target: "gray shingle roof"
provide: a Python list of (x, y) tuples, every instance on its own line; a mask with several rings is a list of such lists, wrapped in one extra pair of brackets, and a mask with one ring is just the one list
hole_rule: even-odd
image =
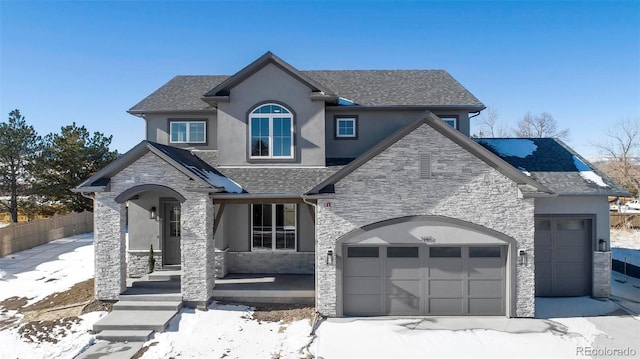
[(253, 194), (265, 194), (280, 193), (303, 194), (327, 178), (341, 168), (340, 166), (331, 166), (333, 167), (307, 168), (222, 168), (218, 167), (217, 170), (240, 185), (246, 191)]
[[(457, 81), (444, 70), (346, 70), (342, 71), (299, 71), (304, 75), (328, 88), (341, 97), (346, 98), (360, 105), (373, 106), (390, 106), (403, 105), (426, 106), (452, 106), (483, 107), (482, 103)], [(213, 109), (210, 105), (201, 100), (202, 96), (230, 76), (177, 76), (134, 106), (129, 111), (133, 113), (159, 111), (200, 111)]]
[(200, 99), (201, 96), (213, 87), (225, 80), (229, 76), (176, 76), (130, 109), (131, 112), (157, 111), (193, 111), (212, 110), (213, 107)]
[(443, 70), (340, 70), (338, 71), (300, 71), (304, 74), (329, 88), (340, 97), (346, 98), (360, 105), (423, 105), (446, 106), (483, 106), (483, 104), (447, 72)]
[[(480, 138), (475, 140), (481, 145), (494, 153), (516, 168), (531, 175), (530, 177), (558, 194), (571, 195), (620, 195), (627, 194), (626, 190), (588, 162), (560, 140), (552, 138), (514, 138), (506, 139)], [(593, 172), (592, 178), (600, 177), (603, 183), (599, 184), (591, 180), (585, 179), (588, 175), (579, 171), (578, 166), (582, 167), (582, 171), (589, 170)], [(531, 151), (526, 151), (527, 147)]]

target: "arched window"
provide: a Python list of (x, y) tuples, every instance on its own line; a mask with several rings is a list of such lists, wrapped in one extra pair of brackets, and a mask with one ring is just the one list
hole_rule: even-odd
[(272, 103), (268, 103), (260, 106), (253, 110), (249, 116), (250, 138), (250, 158), (293, 158), (293, 117), (292, 112), (280, 105)]

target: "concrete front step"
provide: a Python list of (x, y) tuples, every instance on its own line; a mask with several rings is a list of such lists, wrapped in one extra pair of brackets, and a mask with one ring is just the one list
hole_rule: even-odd
[(95, 323), (93, 327), (94, 331), (99, 332), (107, 330), (151, 330), (161, 332), (165, 329), (169, 322), (177, 313), (175, 310), (115, 310)]
[(151, 280), (140, 280), (131, 282), (131, 287), (136, 288), (150, 288), (171, 289), (177, 289), (179, 290), (181, 286), (181, 282), (178, 280), (170, 280), (155, 279)]
[(97, 334), (95, 338), (99, 339), (114, 342), (144, 342), (148, 341), (150, 337), (153, 332), (152, 330), (104, 330)]
[(133, 300), (135, 301), (127, 300), (120, 300), (113, 305), (113, 310), (166, 310), (179, 311), (182, 307), (182, 303), (180, 300), (174, 301), (151, 301)]
[(164, 271), (159, 271), (153, 272), (147, 275), (148, 280), (156, 280), (167, 281), (180, 280), (182, 274), (181, 271), (172, 271), (174, 270), (168, 271), (166, 271), (162, 270)]
[(119, 300), (126, 301), (159, 301), (182, 302), (182, 295), (179, 290), (171, 291), (164, 290), (156, 288), (151, 288), (138, 287), (134, 288), (128, 288), (125, 293), (124, 293), (119, 296)]

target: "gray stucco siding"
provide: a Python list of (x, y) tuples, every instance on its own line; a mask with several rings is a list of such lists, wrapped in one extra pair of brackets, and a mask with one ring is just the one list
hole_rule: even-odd
[[(320, 200), (318, 204), (316, 262), (317, 288), (317, 310), (323, 314), (333, 316), (337, 315), (338, 298), (336, 284), (338, 273), (335, 266), (327, 263), (324, 257), (329, 249), (337, 254), (336, 240), (353, 230), (369, 224), (400, 217), (420, 215), (439, 215), (458, 219), (480, 225), (504, 234), (516, 240), (518, 249), (526, 250), (529, 255), (528, 263), (516, 267), (515, 284), (515, 316), (531, 318), (534, 314), (534, 267), (533, 263), (534, 207), (533, 200), (519, 198), (517, 184), (430, 127), (424, 124), (345, 177), (335, 185), (335, 198)], [(432, 177), (425, 179), (420, 178), (420, 153), (426, 152), (431, 154)]]
[[(217, 116), (215, 110), (203, 115), (202, 113), (161, 113), (145, 114), (144, 120), (146, 121), (146, 139), (150, 141), (181, 148), (189, 149), (208, 150), (217, 150), (217, 135), (218, 129)], [(169, 124), (170, 120), (201, 121), (206, 121), (206, 144), (192, 144), (170, 143), (169, 133), (170, 134)]]
[(258, 105), (267, 102), (275, 102), (284, 105), (294, 113), (295, 132), (294, 145), (295, 156), (294, 160), (283, 160), (285, 164), (314, 165), (323, 166), (325, 162), (324, 113), (324, 101), (310, 101), (311, 89), (273, 64), (269, 64), (233, 88), (230, 93), (230, 101), (218, 103), (218, 133), (219, 165), (241, 165), (251, 163), (270, 163), (276, 165), (280, 163), (275, 160), (254, 160), (248, 161), (248, 129), (247, 125), (249, 112)]
[[(325, 118), (326, 154), (327, 158), (354, 158), (359, 156), (394, 132), (416, 120), (424, 111), (420, 110), (397, 110), (361, 109), (337, 106), (327, 108)], [(357, 139), (345, 139), (335, 138), (336, 130), (335, 126), (336, 116), (341, 117), (357, 116)], [(441, 116), (454, 116), (458, 118), (458, 130), (469, 136), (469, 124), (468, 113), (453, 111), (434, 111), (435, 114)]]
[(155, 250), (162, 250), (162, 242), (160, 239), (160, 230), (157, 219), (150, 219), (149, 212), (152, 207), (156, 208), (158, 217), (162, 217), (162, 212), (159, 203), (159, 198), (163, 196), (160, 192), (145, 192), (138, 195), (138, 199), (130, 200), (128, 206), (128, 216), (129, 250), (149, 250), (152, 244)]

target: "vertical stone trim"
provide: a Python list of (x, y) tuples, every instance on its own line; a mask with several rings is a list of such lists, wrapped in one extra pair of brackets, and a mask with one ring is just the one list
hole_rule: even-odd
[(125, 219), (125, 204), (116, 203), (114, 193), (103, 193), (97, 192), (94, 201), (94, 243), (95, 265), (95, 297), (100, 300), (118, 300), (120, 293), (124, 292), (126, 288)]
[(593, 271), (592, 294), (593, 297), (607, 297), (610, 295), (611, 275), (611, 262), (612, 264), (611, 251), (605, 252), (593, 252)]
[(213, 228), (214, 208), (212, 202), (207, 193), (187, 193), (187, 200), (182, 204), (181, 219), (181, 237), (182, 275), (181, 287), (183, 300), (189, 304), (200, 306), (206, 306), (212, 296), (215, 279), (215, 249), (213, 237)]
[(218, 278), (222, 278), (226, 276), (228, 272), (227, 267), (227, 263), (226, 258), (228, 249), (224, 250), (216, 250), (215, 253), (215, 277)]

